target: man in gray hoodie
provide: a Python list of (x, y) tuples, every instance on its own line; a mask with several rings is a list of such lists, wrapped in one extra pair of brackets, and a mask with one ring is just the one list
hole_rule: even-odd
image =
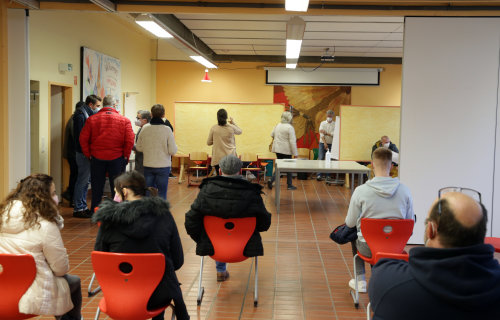
[[(398, 178), (391, 178), (390, 173), (392, 162), (392, 153), (388, 148), (380, 147), (373, 152), (372, 160), (372, 164), (375, 177), (364, 184), (356, 188), (352, 195), (347, 215), (345, 221), (346, 225), (351, 228), (356, 227), (358, 237), (356, 241), (352, 242), (353, 256), (359, 251), (364, 256), (371, 257), (371, 251), (362, 235), (360, 226), (362, 218), (387, 219), (414, 219), (413, 203), (411, 194), (409, 190), (405, 185), (401, 184)], [(358, 288), (359, 292), (366, 292), (366, 286), (364, 262), (359, 256), (356, 260), (356, 272), (358, 276)], [(349, 282), (349, 286), (354, 289), (356, 280), (352, 279)]]

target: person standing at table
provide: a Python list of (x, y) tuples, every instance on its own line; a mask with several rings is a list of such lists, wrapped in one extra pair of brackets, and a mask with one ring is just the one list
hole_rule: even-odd
[(228, 154), (236, 155), (235, 135), (239, 135), (242, 134), (242, 130), (236, 125), (232, 117), (229, 118), (229, 124), (227, 120), (228, 116), (226, 109), (219, 109), (217, 113), (217, 118), (218, 124), (213, 126), (210, 130), (206, 145), (212, 146), (212, 154), (211, 163), (212, 167), (215, 167), (216, 174), (219, 175), (219, 161)]
[[(297, 156), (298, 154), (295, 131), (291, 123), (292, 119), (292, 115), (289, 111), (284, 111), (281, 117), (281, 123), (277, 124), (270, 135), (273, 139), (272, 152), (276, 153), (277, 159), (290, 159), (294, 156)], [(297, 188), (292, 185), (292, 173), (288, 172), (287, 175), (287, 190), (296, 190)], [(275, 173), (268, 182), (268, 188), (272, 190), (272, 185), (275, 179)]]
[[(320, 138), (318, 154), (318, 160), (325, 160), (325, 155), (327, 151), (331, 151), (335, 127), (335, 121), (333, 121), (334, 113), (331, 109), (326, 112), (327, 117), (326, 120), (322, 121), (319, 127)], [(317, 173), (317, 180), (320, 181), (324, 179), (321, 173)]]

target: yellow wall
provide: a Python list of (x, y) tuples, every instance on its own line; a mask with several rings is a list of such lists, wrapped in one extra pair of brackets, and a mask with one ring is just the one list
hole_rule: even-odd
[(380, 86), (352, 86), (351, 104), (354, 105), (379, 106), (400, 106), (401, 102), (401, 65), (385, 65), (381, 66), (371, 65), (366, 65), (363, 67), (381, 67), (384, 69), (380, 74)]
[[(236, 102), (273, 103), (273, 86), (265, 85), (265, 71), (262, 63), (233, 63), (219, 64), (219, 69), (209, 70), (209, 76), (212, 81), (211, 83), (202, 83), (201, 80), (204, 74), (204, 67), (195, 62), (183, 62), (157, 61), (156, 78), (157, 83), (156, 102), (164, 105), (166, 109), (166, 117), (174, 123), (174, 102), (183, 101), (218, 102)], [(401, 98), (401, 65), (385, 65), (381, 66), (373, 65), (341, 65), (337, 67), (381, 67), (385, 70), (381, 72), (380, 86), (352, 86), (351, 105), (399, 106)]]
[[(251, 63), (241, 63), (219, 64), (219, 69), (213, 69), (209, 71), (209, 76), (212, 81), (211, 83), (206, 83), (200, 82), (204, 75), (205, 68), (201, 65), (195, 62), (182, 62), (158, 61), (157, 66), (156, 78), (157, 86), (157, 103), (164, 104), (166, 111), (166, 117), (174, 123), (174, 102), (188, 101), (207, 102), (235, 102), (258, 103), (273, 103), (273, 86), (269, 86), (265, 85), (265, 70), (261, 69), (257, 70), (256, 67), (263, 64)], [(214, 115), (213, 121), (216, 122), (216, 116)], [(193, 115), (194, 120), (197, 115)]]
[[(30, 15), (30, 79), (40, 81), (40, 145), (45, 148), (40, 155), (40, 170), (47, 172), (48, 168), (47, 148), (48, 132), (48, 102), (49, 98), (48, 83), (53, 82), (68, 84), (73, 87), (73, 107), (80, 99), (80, 47), (85, 46), (121, 60), (121, 91), (126, 92), (140, 92), (137, 96), (137, 106), (150, 106), (154, 100), (154, 64), (151, 60), (154, 55), (151, 39), (138, 31), (128, 22), (114, 15), (104, 13), (68, 11), (41, 11), (31, 10)], [(58, 71), (58, 63), (69, 63), (73, 64), (73, 70), (63, 74)], [(78, 84), (74, 86), (74, 76), (78, 76)]]

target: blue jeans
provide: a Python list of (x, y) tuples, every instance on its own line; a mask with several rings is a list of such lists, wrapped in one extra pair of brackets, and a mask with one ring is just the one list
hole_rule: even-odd
[(146, 182), (147, 187), (153, 187), (158, 189), (158, 195), (162, 198), (166, 200), (167, 196), (167, 193), (169, 178), (171, 167), (155, 168), (144, 166), (144, 174)]
[[(319, 143), (318, 154), (318, 160), (323, 160), (325, 159), (326, 149), (324, 147), (324, 143)], [(330, 151), (331, 153), (331, 148), (332, 144), (327, 144)], [(322, 176), (324, 174), (318, 173), (318, 177)]]
[(81, 211), (87, 209), (87, 193), (90, 177), (90, 160), (85, 157), (82, 153), (76, 152), (76, 161), (78, 169), (78, 175), (76, 180), (73, 198), (74, 200), (74, 211)]
[(215, 261), (216, 265), (216, 268), (217, 272), (222, 272), (226, 271), (226, 263), (222, 262)]

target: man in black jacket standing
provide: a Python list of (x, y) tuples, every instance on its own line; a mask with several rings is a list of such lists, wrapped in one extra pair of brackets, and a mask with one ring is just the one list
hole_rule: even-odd
[[(200, 186), (200, 192), (192, 205), (190, 211), (186, 213), (185, 223), (186, 231), (196, 243), (196, 254), (202, 256), (214, 254), (214, 248), (203, 226), (203, 216), (213, 216), (225, 218), (256, 217), (256, 225), (255, 230), (245, 247), (243, 254), (247, 257), (262, 256), (263, 252), (262, 240), (259, 232), (263, 232), (269, 229), (271, 222), (271, 215), (265, 208), (261, 195), (262, 186), (250, 182), (242, 178), (240, 171), (242, 164), (241, 160), (232, 154), (222, 158), (219, 164), (223, 175), (204, 179)], [(224, 281), (228, 278), (229, 274), (224, 263), (216, 261), (217, 277), (217, 281)]]
[(85, 104), (81, 107), (76, 109), (73, 115), (73, 135), (76, 154), (77, 172), (78, 172), (73, 195), (74, 203), (74, 209), (73, 216), (80, 218), (90, 218), (92, 214), (87, 206), (87, 193), (90, 176), (90, 160), (86, 158), (82, 151), (79, 139), (82, 130), (88, 118), (98, 111), (101, 105), (102, 99), (95, 95), (90, 95), (85, 99)]
[(487, 218), (486, 210), (480, 202), (480, 192), (464, 188), (444, 188), (439, 191), (440, 198), (433, 204), (426, 220), (425, 246), (411, 249), (409, 255), (409, 262), (383, 259), (374, 266), (369, 286), (369, 295), (375, 319), (393, 320), (432, 319), (500, 319), (500, 265), (494, 257), (494, 248), (484, 243)]

